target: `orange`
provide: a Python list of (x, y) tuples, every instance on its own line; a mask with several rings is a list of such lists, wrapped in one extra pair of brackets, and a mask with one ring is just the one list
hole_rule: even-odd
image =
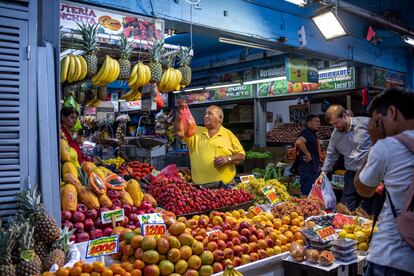
[(281, 234), (279, 235), (278, 236), (278, 240), (280, 240), (281, 244), (284, 245), (287, 243), (287, 237), (286, 239), (285, 235)]
[(288, 251), (288, 248), (284, 245), (280, 246), (280, 247), (283, 253), (284, 252)]
[(295, 218), (291, 220), (291, 225), (298, 226), (300, 225), (300, 220), (297, 218)]
[(120, 275), (124, 276), (131, 276), (131, 273), (129, 272), (125, 272)]
[(94, 271), (97, 272), (101, 272), (103, 271), (105, 267), (103, 263), (101, 262), (95, 262), (93, 263)]
[(302, 240), (303, 238), (303, 236), (301, 232), (295, 232), (294, 234), (295, 240)]
[(290, 231), (286, 231), (284, 234), (287, 239), (288, 242), (290, 242), (294, 241), (294, 234)]
[(291, 220), (290, 217), (285, 215), (285, 216), (282, 217), (282, 223), (288, 225), (289, 224)]
[(300, 228), (298, 226), (294, 225), (290, 227), (290, 231), (294, 233), (295, 233), (299, 232)]
[(269, 237), (274, 241), (272, 242), (276, 242), (277, 238), (277, 233), (273, 231), (269, 233)]
[(75, 266), (82, 266), (84, 263), (84, 261), (79, 261), (75, 263)]
[(93, 271), (95, 272), (93, 272), (89, 275), (94, 276), (101, 276), (101, 273), (97, 272)]
[(298, 216), (298, 218), (302, 223), (304, 221), (304, 217), (302, 216)]
[(132, 271), (134, 268), (133, 264), (129, 262), (123, 262), (121, 265), (121, 267), (127, 271), (128, 272)]
[(113, 276), (113, 271), (107, 268), (104, 268), (104, 269), (101, 274), (101, 276)]
[(71, 276), (79, 276), (82, 272), (82, 267), (80, 265), (76, 265), (74, 266), (70, 269), (69, 274)]
[(88, 263), (84, 263), (82, 266), (82, 272), (89, 273), (93, 271), (94, 270), (94, 266), (93, 265)]
[(110, 267), (114, 274), (121, 274), (123, 269), (122, 268), (119, 264), (112, 264)]
[(68, 276), (69, 274), (69, 269), (67, 268), (61, 267), (56, 271), (55, 275), (58, 276)]
[(282, 245), (281, 240), (277, 239), (275, 242), (275, 245), (280, 246)]
[(290, 215), (291, 219), (299, 218), (297, 217), (299, 216), (297, 212), (291, 212)]
[(131, 271), (131, 276), (141, 276), (142, 274), (141, 270), (139, 269), (135, 269)]
[(135, 260), (133, 264), (134, 268), (142, 270), (145, 266), (145, 264), (142, 260), (136, 259), (138, 260)]
[(81, 273), (80, 276), (90, 276), (90, 273)]
[(288, 231), (289, 228), (288, 225), (281, 225), (283, 226), (279, 229), (282, 233), (286, 233), (284, 232)]
[(281, 226), (282, 225), (282, 221), (279, 219), (275, 219), (271, 222), (273, 222), (273, 225), (274, 229), (278, 230)]

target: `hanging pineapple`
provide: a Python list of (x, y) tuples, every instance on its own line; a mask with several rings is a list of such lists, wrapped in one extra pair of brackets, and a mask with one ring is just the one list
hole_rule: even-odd
[(11, 228), (7, 230), (0, 229), (0, 276), (16, 276), (16, 266), (13, 260), (13, 253), (15, 248), (17, 233), (15, 229)]
[(161, 58), (164, 52), (164, 40), (162, 39), (160, 40), (156, 40), (154, 41), (152, 49), (150, 50), (151, 56), (151, 61), (149, 65), (149, 66), (151, 73), (151, 82), (160, 82), (161, 80), (162, 75), (163, 71), (162, 72)]
[[(29, 219), (21, 226), (20, 232), (19, 243), (20, 254), (19, 255), (20, 259), (17, 265), (17, 275), (40, 275), (42, 271), (42, 264), (41, 260), (37, 254), (35, 253), (33, 245), (34, 243), (33, 235), (34, 235), (35, 228), (31, 224)], [(46, 235), (46, 233), (43, 234)]]
[(52, 265), (56, 264), (60, 267), (63, 267), (65, 263), (66, 255), (68, 251), (69, 238), (73, 233), (76, 229), (69, 231), (68, 227), (65, 227), (61, 232), (59, 239), (55, 241), (51, 248), (52, 250), (48, 255), (44, 262), (43, 263), (43, 269), (47, 271), (49, 271)]
[(81, 24), (77, 23), (80, 29), (80, 32), (82, 36), (83, 42), (83, 49), (85, 52), (83, 55), (87, 65), (87, 72), (88, 76), (92, 77), (97, 73), (98, 65), (98, 60), (96, 54), (98, 50), (97, 45), (97, 40), (98, 28), (99, 24), (92, 24), (94, 25), (82, 23)]
[(190, 66), (189, 67), (192, 58), (191, 51), (191, 46), (190, 48), (186, 48), (180, 47), (180, 49), (177, 56), (179, 60), (179, 66), (178, 70), (180, 71), (182, 75), (182, 79), (181, 80), (180, 85), (184, 86), (188, 86), (191, 83), (192, 73)]
[(125, 80), (129, 78), (131, 70), (131, 63), (129, 59), (130, 59), (131, 52), (133, 48), (132, 44), (124, 34), (123, 33), (120, 37), (120, 44), (118, 45), (120, 50), (121, 55), (119, 60), (118, 60), (120, 67), (120, 73), (118, 79)]
[(46, 212), (42, 203), (41, 202), (41, 196), (36, 186), (31, 190), (24, 190), (17, 196), (19, 208), (21, 213), (24, 217), (28, 216), (33, 219), (34, 232), (34, 236), (36, 240), (41, 241), (49, 245), (59, 238), (60, 233), (60, 229), (53, 217), (52, 217)]

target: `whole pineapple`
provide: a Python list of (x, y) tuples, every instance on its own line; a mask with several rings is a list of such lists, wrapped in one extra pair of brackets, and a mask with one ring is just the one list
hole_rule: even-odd
[(21, 228), (21, 231), (19, 239), (20, 259), (17, 265), (17, 275), (21, 276), (25, 276), (40, 275), (42, 271), (42, 264), (41, 260), (38, 256), (33, 249), (33, 244), (34, 240), (33, 237), (34, 229), (27, 220)]
[(20, 212), (25, 216), (29, 215), (33, 222), (34, 230), (34, 236), (36, 240), (41, 241), (48, 245), (52, 244), (55, 240), (59, 238), (60, 233), (60, 229), (56, 222), (54, 218), (49, 215), (45, 210), (43, 205), (41, 202), (41, 196), (38, 190), (36, 185), (32, 190), (24, 190), (17, 196), (18, 200), (19, 208)]
[(42, 264), (44, 264), (48, 256), (51, 249), (50, 246), (49, 246), (42, 241), (39, 241), (35, 239), (34, 246), (33, 244), (33, 249), (34, 249), (36, 254), (38, 255), (42, 262)]
[(5, 230), (0, 228), (0, 276), (16, 276), (16, 266), (13, 260), (13, 252), (15, 248), (17, 233), (12, 229)]
[(128, 79), (130, 75), (131, 67), (130, 57), (132, 49), (133, 49), (132, 44), (124, 34), (123, 33), (120, 37), (120, 42), (119, 46), (121, 54), (120, 59), (118, 60), (120, 67), (120, 73), (118, 79), (120, 79), (124, 80)]
[(74, 230), (69, 231), (68, 227), (65, 227), (61, 232), (59, 239), (55, 241), (55, 242), (52, 246), (52, 250), (48, 255), (44, 262), (43, 263), (43, 269), (47, 271), (49, 271), (51, 267), (53, 264), (57, 264), (59, 267), (63, 267), (65, 263), (66, 255), (68, 251), (69, 237), (73, 234)]
[(81, 24), (77, 23), (81, 33), (83, 41), (82, 40), (83, 45), (83, 49), (85, 52), (83, 55), (87, 65), (87, 75), (91, 77), (97, 73), (98, 65), (98, 60), (96, 54), (98, 50), (97, 45), (97, 40), (98, 28), (99, 24), (87, 24), (82, 22)]
[(191, 83), (192, 73), (190, 66), (189, 67), (192, 57), (191, 53), (190, 55), (191, 49), (192, 48), (183, 48), (181, 46), (177, 56), (179, 60), (179, 66), (178, 70), (180, 71), (182, 75), (182, 79), (181, 80), (180, 85), (187, 86)]
[(162, 73), (162, 66), (160, 62), (162, 56), (164, 52), (164, 40), (162, 39), (160, 40), (155, 40), (153, 44), (153, 46), (150, 52), (151, 52), (151, 60), (149, 64), (149, 66), (151, 73), (151, 77), (150, 81), (153, 82), (159, 82), (161, 81)]

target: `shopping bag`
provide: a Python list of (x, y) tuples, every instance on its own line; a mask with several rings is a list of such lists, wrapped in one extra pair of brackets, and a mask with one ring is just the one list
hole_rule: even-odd
[(184, 134), (186, 137), (190, 137), (194, 135), (196, 130), (196, 124), (194, 119), (187, 105), (186, 105), (180, 110), (181, 112), (181, 119), (182, 129), (184, 130)]
[(308, 196), (309, 198), (318, 199), (323, 203), (325, 211), (326, 210), (330, 210), (335, 211), (336, 209), (336, 197), (328, 177), (324, 174), (319, 177), (316, 180)]
[(165, 167), (161, 170), (159, 175), (163, 175), (167, 177), (171, 177), (178, 176), (179, 171), (178, 170), (176, 164), (171, 164)]

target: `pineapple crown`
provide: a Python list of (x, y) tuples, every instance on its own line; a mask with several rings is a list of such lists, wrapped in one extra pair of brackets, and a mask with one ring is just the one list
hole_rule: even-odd
[(26, 220), (22, 225), (21, 223), (18, 227), (19, 234), (19, 249), (22, 250), (31, 250), (33, 247), (33, 243), (34, 241), (33, 236), (34, 232), (34, 228), (31, 224), (29, 220)]
[(97, 44), (97, 39), (98, 29), (99, 23), (93, 24), (88, 24), (81, 22), (83, 23), (77, 23), (81, 33), (83, 41), (82, 41), (86, 54), (95, 53), (98, 51)]
[(27, 189), (22, 191), (17, 195), (17, 199), (19, 208), (19, 212), (18, 214), (24, 218), (30, 217), (33, 213), (39, 212), (43, 212), (44, 211), (44, 207), (42, 203), (41, 202), (41, 194), (39, 193), (37, 185), (36, 185), (31, 189)]
[(4, 262), (6, 259), (12, 255), (16, 244), (16, 240), (17, 234), (16, 230), (12, 227), (8, 229), (0, 229), (0, 264)]
[(161, 58), (164, 53), (164, 40), (162, 39), (158, 40), (154, 40), (153, 43), (152, 47), (150, 51), (151, 55), (151, 61), (156, 62), (160, 62), (161, 60)]
[(182, 66), (189, 66), (192, 58), (192, 55), (190, 54), (191, 50), (191, 47), (185, 48), (180, 46), (177, 57), (178, 57), (179, 61), (179, 65)]
[(171, 54), (163, 56), (162, 56), (160, 61), (162, 65), (163, 68), (173, 67), (171, 66), (174, 64), (176, 56), (178, 56), (175, 54)]
[(57, 248), (63, 250), (65, 254), (68, 252), (69, 246), (69, 240), (72, 234), (74, 233), (75, 229), (69, 230), (69, 229), (66, 225), (61, 231), (59, 238), (55, 241), (54, 242), (52, 246), (53, 248)]
[(118, 44), (120, 51), (121, 55), (121, 59), (129, 59), (131, 54), (132, 49), (133, 51), (133, 46), (132, 42), (128, 41), (128, 38), (123, 34), (121, 34), (120, 37), (120, 43)]

